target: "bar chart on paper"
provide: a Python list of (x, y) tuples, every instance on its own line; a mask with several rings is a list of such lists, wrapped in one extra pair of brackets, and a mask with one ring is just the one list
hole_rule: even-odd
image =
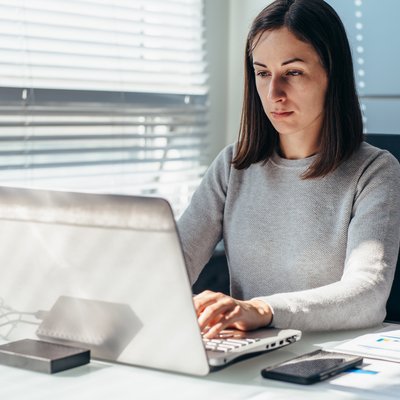
[(389, 351), (400, 352), (400, 330), (398, 336), (383, 336), (377, 339), (373, 345), (373, 348), (382, 349)]
[(347, 352), (355, 354), (359, 354), (367, 357), (399, 362), (400, 362), (400, 330), (395, 330), (391, 331), (387, 331), (378, 333), (364, 335), (339, 345), (334, 348), (334, 350)]

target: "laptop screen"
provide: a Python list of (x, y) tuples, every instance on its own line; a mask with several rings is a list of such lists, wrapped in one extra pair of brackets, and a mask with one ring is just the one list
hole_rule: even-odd
[(0, 328), (0, 340), (7, 341), (39, 337), (59, 342), (87, 347), (92, 350), (92, 356), (103, 359), (188, 373), (203, 374), (208, 373), (208, 366), (192, 302), (192, 295), (171, 208), (165, 200), (130, 196), (84, 194), (10, 188), (0, 189), (0, 264), (1, 272), (0, 289), (1, 313), (8, 316)]

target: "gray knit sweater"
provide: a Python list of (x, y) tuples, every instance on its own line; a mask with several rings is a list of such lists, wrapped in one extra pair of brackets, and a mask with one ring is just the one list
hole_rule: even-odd
[(312, 163), (314, 157), (297, 160), (284, 159), (275, 154), (266, 164), (258, 163), (244, 170), (237, 170), (231, 164), (234, 149), (233, 145), (226, 147), (211, 165), (188, 207), (178, 222), (178, 226), (190, 278), (193, 284), (211, 256), (217, 243), (223, 238), (230, 272), (231, 294), (236, 299), (260, 298), (273, 308), (273, 326), (280, 328), (296, 328), (304, 330), (346, 329), (373, 326), (383, 321), (386, 313), (385, 304), (391, 288), (399, 246), (400, 234), (400, 164), (390, 153), (363, 143), (359, 151), (325, 178), (302, 180), (299, 175)]

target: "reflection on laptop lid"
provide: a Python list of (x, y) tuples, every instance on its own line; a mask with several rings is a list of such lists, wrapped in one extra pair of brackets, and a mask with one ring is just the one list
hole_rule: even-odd
[[(246, 333), (246, 338), (234, 336), (206, 343), (207, 353), (202, 339), (192, 301), (192, 295), (173, 215), (169, 204), (163, 199), (132, 196), (102, 195), (8, 188), (0, 189), (0, 239), (3, 244), (0, 249), (1, 278), (0, 283), (0, 298), (10, 309), (31, 313), (33, 320), (26, 324), (21, 320), (6, 331), (0, 330), (0, 337), (7, 341), (39, 337), (58, 342), (82, 345), (92, 348), (92, 356), (106, 360), (196, 375), (206, 375), (211, 368), (227, 364), (247, 353), (257, 353), (286, 345), (298, 340), (301, 335), (299, 331), (267, 329)], [(19, 243), (24, 243), (22, 252)]]

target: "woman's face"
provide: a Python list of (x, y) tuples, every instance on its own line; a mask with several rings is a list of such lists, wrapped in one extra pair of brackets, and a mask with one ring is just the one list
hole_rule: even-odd
[(277, 30), (265, 31), (256, 38), (258, 42), (253, 51), (253, 62), (256, 79), (256, 87), (265, 112), (275, 129), (282, 135), (304, 135), (310, 137), (319, 138), (324, 114), (325, 95), (327, 90), (328, 81), (326, 72), (321, 63), (318, 55), (312, 45), (299, 40), (286, 27)]

